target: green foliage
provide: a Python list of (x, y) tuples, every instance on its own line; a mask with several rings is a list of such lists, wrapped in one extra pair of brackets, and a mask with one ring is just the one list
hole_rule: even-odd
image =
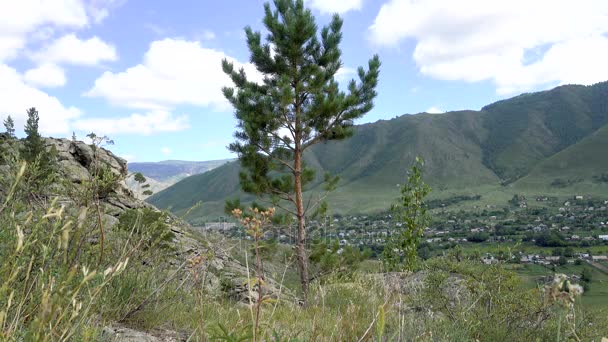
[(21, 152), (21, 156), (25, 159), (24, 160), (30, 163), (34, 162), (37, 159), (45, 152), (44, 143), (41, 136), (39, 132), (39, 115), (37, 110), (33, 107), (27, 110), (27, 114), (28, 118), (24, 129), (26, 136)]
[(146, 182), (147, 181), (144, 175), (140, 172), (136, 172), (134, 175), (134, 180), (139, 183), (142, 184)]
[(413, 270), (416, 264), (418, 245), (425, 228), (430, 223), (430, 218), (427, 213), (427, 207), (424, 200), (431, 190), (429, 186), (422, 180), (422, 171), (424, 164), (422, 158), (417, 157), (416, 162), (408, 172), (407, 181), (400, 188), (401, 196), (398, 204), (393, 206), (394, 216), (397, 221), (403, 223), (405, 228), (396, 237), (392, 237), (386, 245), (382, 255), (385, 268), (390, 271), (399, 270)]
[(474, 242), (479, 243), (487, 241), (489, 238), (489, 234), (486, 232), (480, 232), (478, 233), (474, 233), (467, 236), (467, 240), (471, 242)]
[(582, 272), (581, 275), (581, 280), (585, 282), (590, 283), (592, 280), (592, 274), (591, 270), (587, 267), (585, 267)]
[(353, 272), (357, 271), (358, 267), (361, 262), (370, 258), (372, 253), (370, 249), (361, 250), (360, 248), (347, 245), (342, 247), (339, 245), (338, 241), (329, 242), (319, 241), (315, 241), (312, 245), (309, 258), (312, 264), (316, 266), (320, 275), (326, 275), (331, 273), (335, 273), (342, 277), (352, 275)]
[[(559, 300), (564, 294), (553, 294), (546, 288), (544, 294), (536, 288), (526, 288), (520, 277), (498, 265), (484, 266), (469, 262), (455, 262), (445, 259), (436, 259), (426, 264), (428, 274), (422, 294), (417, 300), (420, 305), (436, 314), (442, 313), (456, 330), (463, 330), (469, 340), (507, 341), (553, 340), (558, 332), (558, 326), (562, 312), (562, 304)], [(607, 321), (600, 319), (595, 327), (584, 322), (591, 317), (588, 313), (584, 314), (579, 307), (573, 307), (575, 324), (570, 323), (579, 338), (584, 335), (588, 338), (600, 335)]]
[(38, 112), (34, 107), (27, 110), (28, 118), (24, 129), (26, 136), (23, 142), (21, 150), (19, 152), (19, 157), (29, 163), (28, 171), (22, 184), (32, 197), (39, 197), (45, 195), (44, 192), (52, 184), (56, 181), (57, 164), (56, 166), (57, 151), (53, 145), (50, 149), (46, 148), (43, 140), (38, 130), (39, 124), (39, 116)]
[[(269, 32), (266, 43), (261, 43), (261, 34), (247, 27), (245, 31), (252, 62), (266, 76), (262, 85), (248, 80), (243, 70), (237, 72), (231, 62), (223, 61), (224, 72), (230, 76), (237, 88), (223, 88), (225, 96), (235, 108), (239, 130), (235, 135), (239, 141), (230, 144), (230, 150), (238, 154), (241, 163), (248, 173), (241, 173), (241, 183), (244, 191), (260, 195), (264, 194), (285, 199), (287, 194), (295, 193), (295, 178), (300, 179), (304, 185), (313, 179), (312, 169), (296, 165), (304, 150), (320, 141), (341, 139), (352, 135), (352, 122), (372, 109), (380, 63), (377, 56), (370, 60), (368, 73), (359, 68), (360, 85), (353, 80), (349, 84), (349, 94), (340, 91), (335, 76), (342, 64), (340, 49), (342, 20), (335, 15), (330, 24), (322, 29), (320, 39), (317, 35), (317, 26), (310, 10), (305, 9), (302, 0), (275, 0), (275, 11), (266, 3), (264, 24)], [(289, 134), (280, 135), (279, 129), (289, 129)]]
[(128, 258), (124, 255), (116, 255), (110, 263), (95, 268), (96, 248), (84, 243), (90, 236), (91, 231), (87, 207), (71, 212), (54, 199), (46, 209), (32, 205), (27, 197), (17, 191), (19, 184), (29, 172), (27, 163), (23, 163), (12, 179), (14, 183), (10, 190), (0, 195), (0, 223), (3, 228), (0, 232), (0, 280), (0, 340), (44, 340), (52, 336), (56, 340), (79, 340), (91, 338), (90, 331), (99, 302), (110, 282), (121, 274), (127, 266)]
[(564, 238), (563, 235), (556, 231), (550, 231), (539, 235), (535, 237), (535, 242), (538, 246), (547, 247), (563, 247), (567, 245), (567, 243)]
[(372, 109), (379, 72), (380, 62), (377, 55), (370, 60), (367, 73), (361, 66), (358, 70), (359, 84), (354, 79), (349, 82), (347, 92), (341, 91), (335, 77), (342, 65), (340, 48), (342, 21), (338, 15), (334, 15), (330, 23), (318, 32), (314, 17), (309, 9), (305, 8), (303, 0), (274, 0), (274, 10), (268, 2), (264, 6), (265, 14), (263, 22), (268, 34), (263, 44), (260, 32), (255, 32), (249, 27), (244, 28), (252, 63), (265, 78), (259, 84), (248, 79), (244, 69), (235, 70), (234, 65), (226, 59), (222, 61), (223, 70), (231, 79), (236, 88), (224, 87), (223, 91), (225, 98), (234, 106), (238, 130), (235, 134), (237, 141), (229, 145), (229, 149), (237, 154), (244, 171), (239, 174), (242, 191), (259, 196), (269, 197), (275, 206), (285, 207), (280, 202), (287, 203), (298, 221), (298, 235), (296, 246), (303, 288), (306, 293), (308, 281), (307, 261), (305, 247), (306, 240), (305, 219), (309, 208), (304, 206), (303, 188), (315, 178), (314, 170), (302, 160), (304, 151), (310, 147), (323, 141), (344, 139), (351, 136), (353, 121), (361, 117)]
[(238, 342), (249, 341), (253, 339), (250, 326), (244, 326), (237, 329), (233, 331), (229, 331), (229, 329), (223, 325), (224, 324), (219, 323), (212, 329), (210, 334), (210, 338), (215, 341)]
[(15, 130), (14, 121), (10, 115), (8, 115), (6, 119), (3, 122), (5, 129), (5, 130), (9, 137), (15, 138)]
[(165, 213), (148, 208), (141, 209), (130, 209), (124, 212), (119, 218), (119, 222), (115, 228), (127, 232), (133, 232), (136, 237), (143, 243), (144, 248), (149, 248), (153, 246), (163, 249), (171, 249), (171, 242), (175, 236), (167, 222), (169, 216)]

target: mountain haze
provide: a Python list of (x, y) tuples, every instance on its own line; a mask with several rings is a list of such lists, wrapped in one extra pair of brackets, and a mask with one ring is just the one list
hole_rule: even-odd
[(129, 175), (125, 180), (128, 186), (138, 198), (145, 198), (148, 196), (141, 194), (144, 190), (139, 183), (134, 180), (134, 174), (138, 172), (142, 173), (147, 179), (146, 184), (151, 185), (147, 189), (155, 193), (160, 191), (187, 177), (206, 172), (224, 164), (234, 160), (235, 159), (222, 159), (224, 160), (200, 161), (190, 161), (170, 160), (158, 162), (135, 162), (129, 164)]
[(202, 173), (222, 165), (233, 160), (234, 159), (225, 159), (221, 160), (201, 161), (189, 161), (171, 160), (156, 162), (139, 162), (129, 163), (129, 172), (141, 172), (145, 176), (156, 180), (162, 182), (170, 181), (176, 179), (180, 180), (189, 176)]
[[(591, 86), (568, 85), (542, 92), (525, 94), (489, 105), (478, 111), (456, 111), (440, 115), (423, 113), (414, 115), (407, 115), (357, 126), (353, 138), (341, 141), (332, 141), (314, 146), (306, 155), (307, 164), (317, 170), (317, 182), (308, 187), (314, 193), (324, 172), (341, 175), (339, 187), (330, 197), (332, 209), (338, 212), (362, 212), (386, 209), (397, 195), (396, 186), (404, 180), (406, 171), (418, 154), (425, 159), (425, 179), (433, 188), (433, 198), (474, 193), (480, 189), (521, 189), (523, 183), (537, 186), (538, 190), (547, 191), (553, 190), (545, 181), (539, 183), (538, 179), (558, 178), (564, 173), (575, 173), (591, 181), (593, 177), (606, 171), (606, 156), (608, 125), (608, 81)], [(192, 211), (191, 219), (220, 214), (226, 198), (243, 197), (238, 184), (239, 163), (234, 161), (207, 173), (189, 177), (151, 197), (149, 202), (159, 207), (170, 208), (179, 214), (200, 201), (203, 205)], [(534, 192), (535, 187), (523, 188)], [(586, 157), (576, 158), (584, 153)]]

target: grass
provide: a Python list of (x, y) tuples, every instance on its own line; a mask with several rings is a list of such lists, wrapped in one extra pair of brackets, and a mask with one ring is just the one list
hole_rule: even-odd
[[(216, 340), (250, 340), (254, 320), (250, 303), (234, 300), (222, 287), (222, 276), (245, 282), (237, 284), (252, 292), (250, 270), (237, 274), (224, 268), (229, 252), (242, 258), (251, 245), (244, 243), (236, 248), (237, 241), (221, 240), (187, 231), (170, 246), (155, 243), (150, 224), (130, 214), (132, 229), (120, 225), (106, 231), (105, 259), (99, 260), (100, 246), (96, 239), (100, 228), (87, 210), (73, 203), (31, 203), (29, 193), (19, 190), (19, 175), (8, 196), (0, 199), (0, 222), (4, 228), (0, 232), (0, 339), (55, 341), (79, 340), (88, 341), (99, 340), (103, 326), (117, 323), (141, 330), (170, 329), (193, 341)], [(487, 266), (472, 261), (455, 262), (447, 258), (439, 258), (421, 263), (418, 273), (383, 274), (377, 261), (367, 260), (360, 267), (328, 274), (314, 281), (305, 308), (298, 305), (293, 297), (270, 298), (262, 307), (260, 323), (262, 340), (347, 340), (368, 341), (399, 340), (442, 341), (509, 340), (520, 341), (553, 339), (561, 333), (568, 335), (562, 326), (571, 327), (584, 340), (599, 339), (608, 327), (606, 317), (576, 307), (578, 321), (558, 324), (565, 313), (563, 304), (524, 284), (520, 277), (499, 265)], [(293, 251), (287, 246), (280, 246), (264, 263), (275, 280), (287, 264), (287, 273), (281, 282), (287, 289), (297, 293), (297, 271), (288, 263)], [(252, 256), (248, 252), (245, 263), (251, 265)]]
[(590, 269), (592, 276), (592, 282), (589, 289), (581, 298), (581, 303), (586, 306), (593, 309), (606, 309), (608, 306), (608, 275), (589, 265), (575, 265), (555, 266), (555, 272), (549, 267), (535, 264), (527, 264), (523, 265), (514, 265), (509, 268), (515, 271), (523, 277), (528, 287), (536, 287), (540, 284), (540, 278), (544, 277), (551, 276), (555, 273), (561, 273), (568, 275), (576, 275), (580, 276), (584, 268)]

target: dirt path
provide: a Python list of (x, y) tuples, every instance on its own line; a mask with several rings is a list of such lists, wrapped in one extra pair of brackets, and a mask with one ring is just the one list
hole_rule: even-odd
[(605, 266), (601, 264), (588, 260), (587, 259), (587, 263), (588, 263), (592, 266), (601, 271), (607, 274), (608, 274), (608, 267)]

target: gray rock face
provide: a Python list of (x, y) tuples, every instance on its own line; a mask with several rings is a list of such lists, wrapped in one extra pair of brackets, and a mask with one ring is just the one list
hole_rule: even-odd
[(47, 148), (54, 146), (58, 154), (58, 161), (64, 165), (68, 165), (75, 169), (80, 169), (81, 174), (84, 170), (90, 174), (94, 171), (95, 163), (104, 164), (110, 167), (111, 171), (117, 175), (123, 181), (126, 177), (128, 172), (126, 160), (115, 155), (111, 152), (103, 148), (98, 148), (94, 150), (92, 146), (80, 141), (74, 141), (63, 139), (47, 138), (45, 141)]
[[(102, 200), (105, 214), (114, 217), (106, 220), (110, 225), (116, 223), (118, 218), (125, 210), (152, 206), (135, 198), (131, 190), (127, 187), (125, 180), (128, 174), (127, 161), (117, 156), (104, 148), (95, 148), (81, 141), (73, 141), (66, 139), (44, 138), (45, 147), (50, 151), (53, 147), (57, 154), (57, 162), (60, 179), (67, 180), (67, 184), (63, 181), (58, 182), (51, 187), (49, 197), (64, 192), (66, 185), (70, 188), (69, 182), (74, 185), (73, 189), (78, 189), (90, 180), (98, 167), (107, 167), (116, 177), (117, 181), (113, 187)], [(21, 148), (22, 140), (11, 138), (7, 134), (0, 133), (0, 149), (3, 153), (17, 155), (17, 151)], [(0, 172), (10, 172), (10, 167), (2, 164), (2, 158), (0, 158)], [(71, 203), (68, 197), (59, 199), (66, 204)]]
[(114, 187), (110, 192), (103, 200), (104, 208), (107, 216), (115, 218), (106, 220), (111, 224), (117, 223), (117, 219), (125, 210), (150, 206), (146, 203), (136, 199), (128, 188), (125, 182), (128, 172), (127, 161), (117, 156), (110, 151), (103, 148), (97, 148), (80, 141), (73, 141), (66, 139), (45, 138), (46, 147), (50, 149), (54, 147), (57, 152), (59, 171), (67, 180), (77, 185), (82, 183), (91, 179), (97, 167), (104, 165), (116, 176), (118, 180)]
[(160, 330), (149, 333), (135, 330), (120, 326), (110, 326), (103, 328), (101, 339), (106, 342), (169, 342), (186, 341), (187, 337), (177, 333), (177, 332), (165, 330)]

